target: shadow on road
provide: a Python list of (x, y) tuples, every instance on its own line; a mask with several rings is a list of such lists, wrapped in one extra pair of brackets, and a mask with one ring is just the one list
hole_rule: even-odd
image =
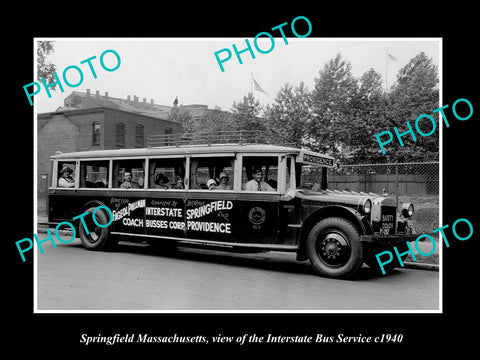
[[(140, 254), (144, 256), (149, 256), (161, 258), (177, 259), (187, 261), (193, 261), (259, 269), (273, 271), (319, 276), (310, 265), (308, 261), (296, 261), (296, 253), (278, 252), (236, 252), (232, 250), (222, 248), (220, 249), (212, 247), (206, 248), (193, 245), (161, 246), (154, 246), (144, 243), (136, 243), (122, 241), (113, 249), (108, 252), (119, 253)], [(383, 276), (377, 269), (373, 269), (365, 265), (352, 277), (343, 281), (363, 281), (392, 276), (400, 275), (402, 271), (394, 270), (389, 274)], [(70, 246), (84, 249), (82, 245), (77, 243)]]

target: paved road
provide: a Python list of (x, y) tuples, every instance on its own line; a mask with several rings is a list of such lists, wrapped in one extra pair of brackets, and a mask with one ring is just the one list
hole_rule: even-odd
[[(196, 310), (304, 310), (439, 310), (439, 272), (401, 268), (386, 276), (376, 275), (366, 266), (362, 268), (355, 280), (335, 280), (316, 276), (308, 264), (295, 262), (295, 254), (283, 253), (235, 254), (226, 252), (182, 247), (171, 253), (159, 252), (146, 245), (121, 242), (114, 252), (86, 251), (78, 238), (68, 244), (58, 244), (54, 249), (50, 242), (43, 244), (44, 254), (37, 253), (37, 310)], [(39, 234), (41, 240), (45, 234)]]

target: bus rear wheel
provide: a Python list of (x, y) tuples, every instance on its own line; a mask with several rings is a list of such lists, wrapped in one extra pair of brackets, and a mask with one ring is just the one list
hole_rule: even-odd
[(92, 215), (96, 207), (90, 207), (85, 211), (89, 213), (83, 217), (86, 227), (80, 222), (78, 226), (80, 239), (84, 247), (89, 250), (109, 250), (119, 241), (109, 235), (109, 227), (101, 227), (96, 224), (105, 225), (109, 223), (109, 216), (104, 209), (97, 209), (95, 213), (95, 219), (97, 224), (93, 221), (93, 217)]
[(335, 278), (347, 278), (352, 276), (362, 266), (363, 260), (363, 251), (359, 233), (356, 227), (349, 221), (343, 218), (338, 218), (334, 217), (324, 219), (317, 223), (311, 230), (307, 239), (307, 253), (311, 264), (318, 273), (323, 276)]

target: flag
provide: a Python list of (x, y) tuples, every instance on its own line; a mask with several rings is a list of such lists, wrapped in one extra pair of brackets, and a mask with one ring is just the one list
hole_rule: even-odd
[(261, 87), (257, 82), (256, 80), (252, 78), (253, 81), (255, 86), (255, 90), (260, 91), (258, 92), (262, 92), (267, 95), (267, 94)]
[(388, 54), (389, 59), (396, 61), (398, 60), (389, 53)]

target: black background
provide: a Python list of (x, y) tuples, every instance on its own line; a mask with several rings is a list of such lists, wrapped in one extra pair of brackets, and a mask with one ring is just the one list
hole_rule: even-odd
[[(478, 90), (474, 93), (473, 88), (478, 82), (478, 55), (476, 50), (478, 23), (475, 6), (458, 2), (420, 7), (418, 3), (395, 2), (378, 5), (362, 3), (341, 3), (295, 6), (291, 3), (267, 3), (261, 10), (258, 4), (230, 3), (191, 5), (187, 4), (111, 3), (103, 9), (92, 3), (47, 3), (33, 7), (24, 4), (25, 8), (16, 12), (10, 7), (2, 25), (3, 30), (2, 68), (8, 82), (3, 81), (3, 126), (3, 177), (4, 200), (2, 222), (6, 235), (2, 240), (3, 277), (2, 292), (4, 314), (2, 343), (17, 354), (26, 354), (27, 349), (33, 350), (33, 355), (70, 356), (87, 352), (124, 354), (132, 349), (134, 353), (150, 353), (157, 357), (178, 356), (180, 352), (193, 350), (195, 355), (224, 351), (226, 357), (248, 350), (284, 353), (288, 350), (316, 358), (356, 350), (355, 356), (377, 354), (384, 358), (434, 355), (439, 351), (453, 348), (466, 353), (475, 344), (477, 328), (472, 316), (476, 313), (477, 262), (480, 225), (475, 208), (478, 202), (477, 177), (478, 162), (476, 147), (479, 107)], [(310, 37), (443, 37), (443, 104), (451, 104), (459, 98), (466, 98), (473, 104), (474, 114), (468, 121), (450, 120), (450, 128), (443, 130), (443, 224), (451, 224), (459, 218), (468, 218), (474, 225), (474, 236), (465, 242), (453, 240), (449, 249), (444, 248), (443, 297), (443, 314), (387, 313), (339, 314), (33, 314), (33, 256), (22, 264), (14, 242), (37, 233), (33, 225), (33, 183), (36, 178), (33, 172), (33, 110), (26, 99), (22, 86), (33, 81), (33, 37), (234, 37), (249, 38), (300, 15), (308, 17), (314, 27)], [(384, 333), (403, 333), (402, 344), (276, 344), (222, 345), (148, 344), (107, 346), (101, 345), (85, 346), (79, 343), (82, 333), (107, 335), (148, 333), (152, 335), (213, 335), (240, 336), (246, 333), (260, 335), (316, 335), (334, 336), (338, 333), (375, 336)], [(9, 14), (17, 16), (9, 21)]]

